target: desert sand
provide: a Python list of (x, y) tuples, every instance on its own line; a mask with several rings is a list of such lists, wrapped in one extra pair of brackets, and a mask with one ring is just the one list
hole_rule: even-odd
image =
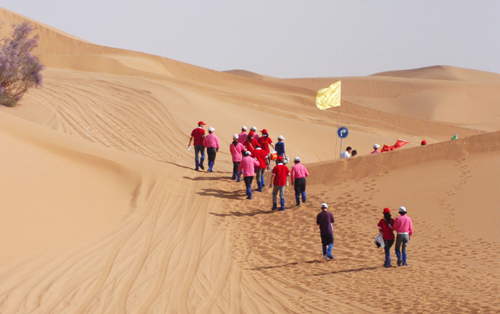
[[(1, 8), (0, 19), (7, 25), (28, 20), (37, 25), (41, 40), (36, 52), (46, 67), (43, 88), (30, 90), (16, 108), (0, 107), (1, 174), (0, 189), (0, 313), (496, 313), (500, 312), (500, 210), (500, 74), (443, 66), (380, 73), (364, 77), (279, 79), (241, 70), (219, 72), (148, 54), (98, 46)], [(267, 128), (273, 141), (281, 134), (285, 139), (287, 154), (301, 159), (310, 172), (307, 189), (309, 201), (297, 208), (291, 186), (286, 189), (287, 209), (283, 212), (271, 212), (271, 192), (268, 188), (246, 201), (243, 184), (230, 179), (232, 166), (229, 148), (232, 134), (238, 133), (242, 125)], [(395, 210), (403, 204), (414, 223), (415, 232), (408, 249), (408, 267), (383, 268), (383, 252), (372, 244), (384, 206)], [(215, 128), (222, 146), (212, 173), (194, 171), (193, 152), (186, 149), (190, 134), (200, 119)], [(321, 202), (327, 202), (335, 218), (335, 261), (323, 261), (319, 232), (315, 222)], [(320, 112), (315, 105), (316, 91), (338, 80), (342, 80), (343, 94), (342, 107)], [(335, 134), (339, 122), (351, 131), (344, 143), (358, 150), (358, 157), (338, 160), (340, 143)], [(373, 143), (393, 145), (400, 137), (410, 144), (392, 152), (370, 155)], [(429, 145), (419, 146), (424, 138)], [(457, 133), (459, 140), (449, 140)]]

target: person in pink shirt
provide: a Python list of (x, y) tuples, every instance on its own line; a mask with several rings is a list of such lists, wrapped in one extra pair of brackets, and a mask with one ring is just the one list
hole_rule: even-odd
[(379, 149), (380, 147), (380, 145), (376, 143), (373, 145), (374, 151), (373, 151), (369, 154), (373, 154), (380, 153)]
[(246, 191), (247, 199), (252, 199), (252, 191), (251, 189), (253, 178), (255, 174), (255, 167), (260, 165), (259, 161), (252, 157), (250, 152), (246, 150), (245, 155), (245, 156), (242, 160), (239, 166), (239, 172), (243, 172), (244, 180), (246, 187)]
[(253, 138), (257, 141), (258, 141), (260, 137), (259, 136), (257, 133), (257, 128), (254, 126), (251, 127), (251, 132), (253, 136)]
[(292, 167), (291, 174), (291, 182), (292, 186), (294, 186), (296, 201), (297, 202), (296, 206), (300, 206), (300, 200), (302, 195), (302, 202), (305, 203), (307, 198), (305, 190), (306, 188), (306, 178), (309, 174), (305, 166), (302, 165), (299, 157), (295, 157), (294, 160), (295, 165)]
[[(395, 249), (398, 258), (397, 265), (400, 266), (407, 266), (407, 248), (410, 238), (413, 233), (413, 226), (411, 218), (406, 215), (408, 210), (402, 205), (399, 209), (400, 218), (399, 216), (394, 222), (393, 228), (397, 233)], [(403, 247), (401, 253), (401, 244)]]
[(237, 182), (241, 182), (241, 179), (239, 175), (239, 166), (242, 159), (243, 152), (245, 151), (245, 147), (240, 143), (239, 142), (239, 135), (234, 133), (233, 138), (233, 142), (229, 145), (231, 156), (232, 154), (233, 167), (233, 171), (232, 180), (237, 179)]
[(247, 127), (246, 126), (242, 126), (241, 132), (242, 131), (239, 135), (238, 140), (239, 143), (244, 144), (244, 143), (247, 139), (248, 134), (246, 133), (247, 129)]
[(207, 149), (209, 164), (208, 172), (212, 172), (213, 170), (214, 163), (216, 156), (217, 151), (218, 153), (219, 147), (219, 141), (216, 135), (212, 133), (216, 130), (212, 127), (209, 127), (208, 132), (210, 133), (203, 139), (203, 144)]

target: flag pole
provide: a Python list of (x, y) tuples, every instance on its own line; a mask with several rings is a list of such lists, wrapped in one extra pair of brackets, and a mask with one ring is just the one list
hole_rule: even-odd
[[(339, 95), (339, 100), (340, 106), (338, 106), (338, 117), (337, 130), (339, 129), (340, 125), (340, 116), (341, 98), (341, 86), (340, 84)], [(340, 154), (342, 153), (343, 139), (341, 139), (341, 145), (339, 154), (338, 154), (336, 159), (340, 158)], [(337, 140), (336, 142), (336, 146), (337, 148)], [(340, 83), (341, 85), (341, 80)], [(336, 153), (336, 148), (335, 150)]]

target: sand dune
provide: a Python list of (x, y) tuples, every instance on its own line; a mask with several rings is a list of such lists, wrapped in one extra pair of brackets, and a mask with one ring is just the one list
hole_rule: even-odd
[[(319, 111), (314, 104), (317, 89), (327, 86), (338, 78), (277, 79), (241, 70), (218, 72), (151, 55), (95, 45), (34, 21), (42, 38), (38, 53), (46, 66), (43, 88), (28, 92), (17, 108), (0, 108), (2, 161), (0, 250), (0, 313), (441, 313), (496, 313), (500, 311), (497, 295), (500, 286), (498, 212), (500, 176), (498, 162), (500, 156), (499, 75), (447, 66), (379, 73), (372, 76), (343, 78), (343, 103), (339, 110)], [(228, 148), (233, 133), (238, 133), (242, 125), (268, 129), (273, 140), (283, 133), (289, 156), (300, 156), (312, 175), (308, 179), (308, 202), (299, 207), (293, 205), (293, 189), (286, 188), (287, 211), (272, 213), (270, 189), (256, 194), (252, 201), (245, 200), (243, 187), (229, 179), (232, 166)], [(407, 206), (416, 228), (409, 247), (409, 268), (383, 269), (383, 253), (372, 244), (383, 207)], [(186, 150), (190, 132), (201, 119), (215, 128), (223, 147), (217, 157), (214, 173), (193, 172), (193, 152)], [(328, 202), (336, 219), (334, 261), (324, 263), (315, 219), (320, 202)], [(359, 150), (360, 156), (347, 160), (336, 160), (339, 150), (335, 132), (338, 121), (352, 132), (343, 143)], [(373, 143), (392, 144), (400, 137), (411, 143), (393, 152), (369, 156)], [(20, 22), (26, 18), (0, 8), (0, 18), (8, 24)], [(418, 145), (423, 138), (431, 145)], [(460, 140), (448, 140), (457, 133)]]

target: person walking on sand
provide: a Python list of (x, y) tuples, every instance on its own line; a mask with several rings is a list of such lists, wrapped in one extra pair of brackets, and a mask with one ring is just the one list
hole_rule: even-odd
[(245, 140), (246, 141), (248, 134), (246, 133), (247, 129), (247, 127), (246, 126), (242, 126), (241, 132), (242, 131), (239, 135), (238, 140), (238, 142), (244, 145)]
[(207, 148), (207, 151), (209, 163), (208, 172), (212, 172), (213, 170), (214, 162), (216, 158), (216, 153), (218, 152), (219, 148), (219, 141), (216, 135), (212, 133), (216, 130), (212, 127), (209, 127), (208, 130), (209, 134), (205, 137), (203, 141), (203, 145)]
[(249, 134), (251, 133), (254, 139), (258, 141), (259, 137), (259, 135), (257, 133), (257, 129), (254, 125), (253, 127), (252, 125), (251, 130)]
[(380, 147), (380, 145), (376, 143), (373, 145), (373, 149), (375, 149), (369, 154), (373, 154), (380, 153), (379, 149)]
[(255, 166), (259, 166), (261, 164), (255, 158), (251, 157), (251, 153), (249, 151), (245, 151), (245, 156), (242, 160), (239, 167), (239, 171), (243, 173), (246, 190), (247, 199), (252, 199), (252, 191), (251, 189), (252, 185), (253, 177), (255, 174)]
[(276, 149), (277, 156), (285, 157), (285, 145), (283, 141), (285, 138), (281, 135), (279, 135), (278, 140), (278, 141), (275, 146), (275, 151)]
[(346, 148), (346, 152), (345, 150), (342, 154), (341, 152), (340, 159), (347, 158), (351, 157), (351, 153), (352, 149), (350, 146)]
[(278, 209), (277, 204), (277, 195), (279, 190), (281, 204), (280, 211), (285, 211), (285, 187), (287, 184), (287, 176), (291, 175), (288, 168), (283, 162), (283, 157), (277, 157), (277, 165), (273, 168), (272, 172), (270, 188), (274, 185), (273, 192), (273, 205), (272, 210)]
[(232, 156), (233, 166), (233, 171), (232, 180), (237, 179), (237, 182), (241, 182), (240, 176), (239, 173), (239, 166), (242, 159), (243, 153), (245, 151), (245, 147), (240, 143), (239, 142), (239, 135), (234, 133), (233, 138), (233, 142), (229, 145), (231, 156)]
[(266, 155), (270, 153), (270, 149), (269, 146), (271, 146), (274, 150), (275, 148), (272, 141), (272, 140), (269, 136), (267, 129), (264, 129), (260, 132), (262, 132), (262, 136), (258, 139), (258, 142), (262, 149), (262, 150), (266, 151)]
[[(203, 121), (199, 121), (198, 123), (198, 127), (193, 130), (189, 141), (188, 148), (190, 148), (192, 142), (194, 139), (193, 146), (194, 144), (195, 162), (195, 170), (199, 172), (199, 168), (204, 169), (203, 163), (205, 158), (205, 147), (203, 143), (203, 142), (205, 135), (205, 131), (203, 128), (204, 125), (206, 125)], [(199, 159), (199, 156), (201, 152), (201, 159)]]
[(263, 150), (261, 148), (258, 144), (257, 146), (253, 153), (254, 157), (259, 161), (260, 165), (256, 167), (256, 178), (257, 184), (258, 186), (257, 191), (262, 192), (262, 188), (264, 187), (264, 173), (267, 167), (267, 153)]
[(291, 183), (294, 188), (296, 200), (296, 206), (300, 206), (300, 201), (302, 196), (302, 202), (305, 203), (307, 199), (306, 196), (306, 178), (309, 174), (305, 166), (302, 165), (299, 157), (295, 157), (294, 160), (295, 165), (292, 167), (291, 174)]
[(334, 241), (333, 232), (333, 228), (334, 218), (332, 213), (328, 209), (328, 205), (325, 203), (321, 203), (321, 212), (317, 216), (317, 225), (319, 225), (321, 240), (322, 244), (323, 254), (325, 261), (332, 260), (334, 259), (332, 252), (333, 245)]
[(251, 132), (247, 135), (247, 139), (244, 143), (245, 149), (251, 153), (253, 156), (253, 153), (256, 147), (257, 146), (259, 145), (257, 140), (254, 138), (253, 137), (252, 132)]
[(391, 268), (390, 249), (394, 243), (395, 239), (393, 226), (394, 224), (394, 220), (391, 216), (390, 209), (385, 207), (383, 211), (384, 218), (379, 221), (378, 226), (379, 230), (382, 235), (384, 241), (385, 261), (383, 266), (386, 268)]
[[(395, 249), (398, 258), (397, 265), (400, 266), (407, 266), (407, 248), (410, 239), (413, 233), (413, 228), (412, 219), (407, 216), (407, 209), (402, 205), (399, 209), (400, 218), (399, 216), (394, 222), (393, 228), (397, 233)], [(401, 245), (402, 247), (402, 253), (401, 250)]]

